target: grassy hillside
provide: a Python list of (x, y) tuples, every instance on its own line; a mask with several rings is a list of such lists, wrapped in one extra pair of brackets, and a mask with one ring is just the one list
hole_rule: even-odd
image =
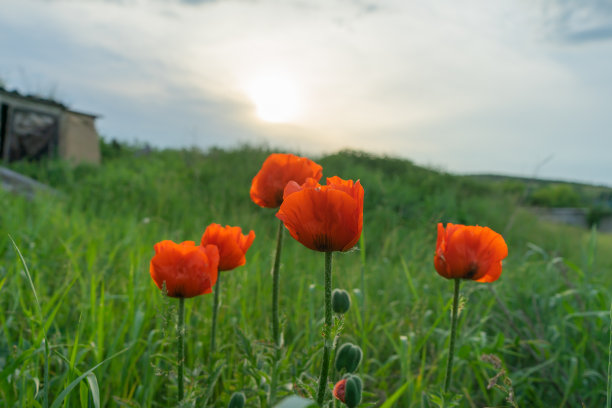
[[(37, 385), (43, 381), (44, 349), (34, 295), (8, 234), (14, 239), (27, 262), (41, 306), (50, 348), (51, 402), (73, 379), (117, 352), (129, 348), (95, 370), (101, 406), (162, 407), (172, 405), (176, 375), (173, 366), (175, 336), (170, 328), (173, 304), (154, 286), (148, 271), (154, 243), (164, 239), (198, 241), (209, 222), (238, 225), (257, 234), (245, 266), (224, 274), (216, 355), (209, 355), (212, 295), (187, 299), (187, 392), (194, 400), (205, 393), (217, 367), (221, 375), (212, 390), (209, 406), (226, 407), (232, 391), (243, 390), (248, 398), (247, 407), (265, 407), (273, 351), (270, 343), (271, 269), (277, 222), (273, 210), (258, 208), (249, 198), (250, 182), (270, 152), (249, 146), (232, 150), (173, 150), (141, 152), (129, 147), (113, 150), (107, 146), (105, 163), (99, 167), (81, 166), (73, 168), (61, 162), (19, 163), (14, 168), (56, 188), (62, 193), (29, 201), (0, 191), (0, 325), (0, 406), (37, 406), (42, 399)], [(523, 192), (491, 181), (457, 177), (413, 165), (408, 161), (346, 151), (314, 159), (323, 166), (325, 176), (360, 179), (365, 191), (363, 241), (360, 250), (336, 255), (333, 285), (351, 291), (354, 304), (346, 318), (342, 340), (361, 345), (365, 357), (359, 372), (364, 380), (364, 406), (377, 406), (406, 383), (408, 387), (393, 407), (431, 407), (429, 395), (441, 391), (445, 368), (452, 283), (438, 276), (433, 267), (437, 222), (486, 225), (503, 234), (510, 250), (501, 279), (493, 284), (464, 283), (453, 389), (463, 397), (460, 407), (512, 406), (506, 399), (511, 388), (520, 407), (604, 406), (606, 392), (609, 339), (610, 279), (612, 268), (612, 236), (543, 223), (516, 206)], [(285, 346), (280, 368), (280, 397), (314, 386), (318, 372), (322, 316), (323, 255), (312, 253), (286, 235), (282, 259), (281, 308)], [(69, 395), (67, 406), (86, 406), (91, 383), (84, 382)], [(485, 355), (497, 355), (506, 374), (498, 377), (498, 385), (488, 389), (489, 380), (500, 372)]]

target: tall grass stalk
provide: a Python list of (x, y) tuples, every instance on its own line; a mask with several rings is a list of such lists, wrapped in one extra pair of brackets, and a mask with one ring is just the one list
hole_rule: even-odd
[(322, 407), (324, 401), (327, 388), (327, 382), (330, 356), (332, 345), (331, 333), (332, 323), (332, 301), (331, 297), (332, 293), (332, 263), (333, 251), (325, 252), (324, 290), (325, 288), (325, 320), (323, 333), (324, 341), (323, 359), (322, 363), (317, 396), (317, 403)]
[(44, 373), (43, 402), (43, 408), (47, 408), (49, 404), (49, 344), (46, 332), (45, 323), (42, 311), (37, 293), (30, 273), (26, 262), (20, 250), (9, 233), (9, 238), (20, 259), (22, 264), (35, 299), (36, 308), (44, 342)]

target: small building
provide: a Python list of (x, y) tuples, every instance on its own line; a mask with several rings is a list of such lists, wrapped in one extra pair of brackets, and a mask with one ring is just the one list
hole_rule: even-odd
[(8, 91), (0, 86), (0, 161), (7, 163), (18, 160), (25, 159), (35, 160), (45, 157), (58, 157), (76, 163), (86, 162), (95, 164), (99, 164), (101, 160), (99, 137), (95, 127), (96, 115), (74, 111), (62, 104), (52, 100), (29, 95), (23, 95), (15, 91)]

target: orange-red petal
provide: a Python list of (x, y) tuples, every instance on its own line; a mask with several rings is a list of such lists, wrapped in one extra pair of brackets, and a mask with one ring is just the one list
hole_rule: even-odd
[(283, 200), (283, 192), (288, 182), (294, 181), (301, 185), (309, 178), (313, 178), (316, 183), (322, 176), (322, 167), (310, 159), (290, 154), (284, 154), (276, 153), (270, 155), (264, 162), (260, 170), (253, 179), (250, 191), (250, 196), (254, 203), (262, 207), (271, 208), (279, 207)]
[(150, 275), (160, 290), (165, 285), (168, 296), (183, 298), (193, 297), (201, 294), (210, 293), (217, 279), (219, 256), (217, 248), (213, 246), (202, 247), (198, 246), (192, 241), (188, 241), (178, 244), (168, 240), (157, 243), (154, 247), (156, 253), (150, 261)]
[[(346, 251), (352, 248), (360, 238), (363, 222), (363, 189), (358, 181), (354, 184), (352, 180), (343, 180), (339, 178), (330, 178), (326, 186), (314, 185), (310, 183), (303, 184), (299, 190), (294, 184), (286, 186), (285, 200), (278, 211), (277, 216), (284, 224), (294, 239), (311, 249), (324, 252), (333, 251)], [(292, 191), (288, 195), (286, 191)]]
[(481, 282), (492, 282), (498, 279), (502, 270), (502, 261), (508, 254), (507, 246), (502, 236), (494, 231), (487, 227), (458, 225), (449, 223), (446, 228), (438, 223), (438, 234), (436, 248), (436, 253), (434, 257), (434, 265), (438, 273), (442, 276), (450, 279), (457, 278), (475, 280)]
[(334, 397), (342, 402), (345, 402), (345, 398), (346, 384), (347, 380), (346, 379), (342, 379), (336, 383), (333, 389), (333, 393)]
[(219, 271), (225, 271), (233, 269), (246, 263), (246, 253), (255, 239), (255, 234), (253, 230), (246, 234), (242, 234), (241, 227), (232, 227), (228, 225), (224, 227), (218, 224), (213, 223), (207, 227), (202, 237), (201, 242), (201, 246), (210, 245), (214, 245), (218, 247), (219, 253)]

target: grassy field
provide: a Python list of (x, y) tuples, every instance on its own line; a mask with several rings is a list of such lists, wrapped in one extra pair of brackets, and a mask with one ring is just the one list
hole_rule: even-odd
[[(277, 222), (273, 210), (259, 208), (249, 200), (249, 184), (270, 151), (249, 147), (226, 150), (168, 150), (138, 154), (133, 147), (107, 151), (104, 165), (71, 167), (59, 162), (15, 164), (14, 168), (56, 188), (59, 194), (40, 196), (32, 202), (0, 191), (0, 407), (35, 407), (43, 404), (44, 332), (49, 344), (49, 403), (53, 402), (72, 381), (109, 357), (113, 357), (92, 371), (58, 406), (94, 406), (98, 395), (100, 406), (153, 407), (173, 406), (176, 393), (175, 340), (172, 328), (176, 301), (164, 298), (150, 278), (148, 270), (154, 243), (164, 239), (198, 241), (209, 222), (241, 226), (258, 234), (243, 267), (223, 274), (216, 355), (209, 355), (212, 294), (186, 300), (186, 357), (188, 405), (226, 407), (233, 391), (244, 391), (248, 407), (266, 407), (274, 352), (271, 341), (271, 268)], [(487, 225), (504, 235), (510, 251), (500, 280), (491, 284), (464, 282), (452, 390), (462, 396), (460, 407), (510, 407), (509, 394), (520, 407), (605, 407), (608, 378), (612, 260), (612, 235), (542, 223), (517, 205), (522, 195), (500, 183), (463, 178), (416, 166), (407, 161), (348, 151), (314, 159), (323, 166), (325, 176), (360, 179), (365, 191), (363, 240), (358, 250), (336, 255), (332, 285), (351, 291), (353, 305), (346, 317), (341, 341), (361, 345), (364, 357), (359, 373), (364, 381), (364, 406), (379, 406), (400, 387), (404, 390), (394, 407), (431, 407), (443, 384), (448, 346), (452, 282), (440, 277), (433, 268), (437, 222)], [(281, 269), (281, 307), (284, 341), (277, 394), (280, 398), (315, 387), (320, 363), (323, 292), (323, 254), (313, 254), (286, 234)], [(24, 255), (41, 308), (40, 314), (30, 282), (9, 235)], [(490, 354), (499, 357), (501, 368), (494, 367)], [(487, 389), (492, 377), (497, 377), (497, 386)]]

